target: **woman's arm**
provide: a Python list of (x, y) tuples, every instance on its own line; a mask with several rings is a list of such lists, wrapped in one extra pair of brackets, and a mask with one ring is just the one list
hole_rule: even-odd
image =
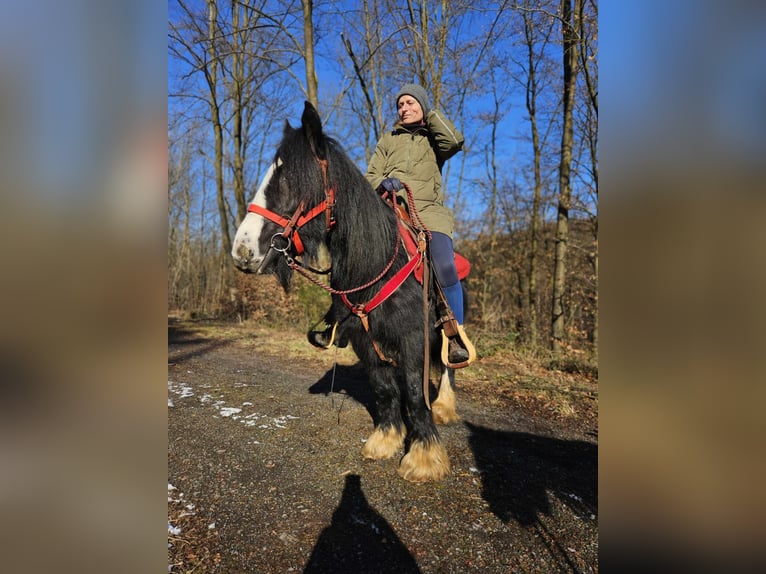
[(369, 161), (366, 175), (365, 176), (372, 186), (375, 191), (383, 180), (389, 176), (385, 173), (386, 163), (386, 156), (387, 156), (384, 138), (381, 138), (376, 146), (372, 156)]
[(442, 161), (447, 160), (462, 149), (464, 142), (464, 138), (462, 134), (450, 120), (441, 112), (437, 110), (431, 110), (426, 117), (426, 123), (434, 138), (436, 145), (436, 151)]

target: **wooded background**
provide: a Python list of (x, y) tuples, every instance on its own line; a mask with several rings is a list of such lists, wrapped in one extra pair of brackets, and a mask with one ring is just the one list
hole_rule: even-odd
[(297, 126), (305, 99), (317, 105), (327, 132), (340, 141), (363, 173), (379, 137), (396, 121), (394, 95), (403, 82), (418, 82), (429, 91), (431, 107), (443, 110), (466, 136), (465, 150), (446, 163), (444, 170), (444, 197), (456, 216), (455, 248), (472, 261), (472, 273), (465, 282), (469, 295), (466, 322), (479, 350), (512, 345), (596, 357), (598, 349), (598, 135), (597, 2), (593, 0), (520, 0), (516, 2), (409, 0), (401, 1), (169, 0), (168, 309), (200, 316), (253, 318), (307, 328), (321, 319), (329, 300), (324, 292), (296, 276), (293, 294), (283, 295), (270, 277), (245, 276), (234, 269), (230, 254), (233, 235), (273, 155), (285, 121)]

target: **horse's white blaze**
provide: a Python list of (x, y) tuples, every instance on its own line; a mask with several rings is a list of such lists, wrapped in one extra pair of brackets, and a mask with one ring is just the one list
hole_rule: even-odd
[[(232, 247), (232, 256), (237, 266), (243, 270), (255, 271), (266, 253), (261, 252), (259, 245), (259, 238), (265, 222), (265, 217), (249, 211), (237, 230)], [(254, 197), (251, 202), (261, 207), (266, 208), (265, 191), (273, 175), (276, 165), (272, 163), (266, 173)]]

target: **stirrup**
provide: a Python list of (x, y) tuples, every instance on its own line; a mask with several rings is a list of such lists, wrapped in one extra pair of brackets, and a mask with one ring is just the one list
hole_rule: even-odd
[(460, 345), (468, 352), (468, 359), (464, 361), (452, 364), (449, 360), (449, 344), (450, 340), (442, 328), (441, 332), (442, 340), (441, 355), (441, 359), (444, 366), (454, 369), (464, 368), (471, 364), (476, 358), (476, 351), (474, 346), (467, 336), (462, 325), (456, 324), (457, 333), (454, 338), (458, 340)]

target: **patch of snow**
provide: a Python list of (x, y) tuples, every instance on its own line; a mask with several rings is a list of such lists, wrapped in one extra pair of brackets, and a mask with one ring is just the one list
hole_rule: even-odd
[(177, 383), (168, 379), (168, 390), (176, 394), (181, 398), (185, 398), (190, 397), (195, 395), (190, 385), (183, 383)]

